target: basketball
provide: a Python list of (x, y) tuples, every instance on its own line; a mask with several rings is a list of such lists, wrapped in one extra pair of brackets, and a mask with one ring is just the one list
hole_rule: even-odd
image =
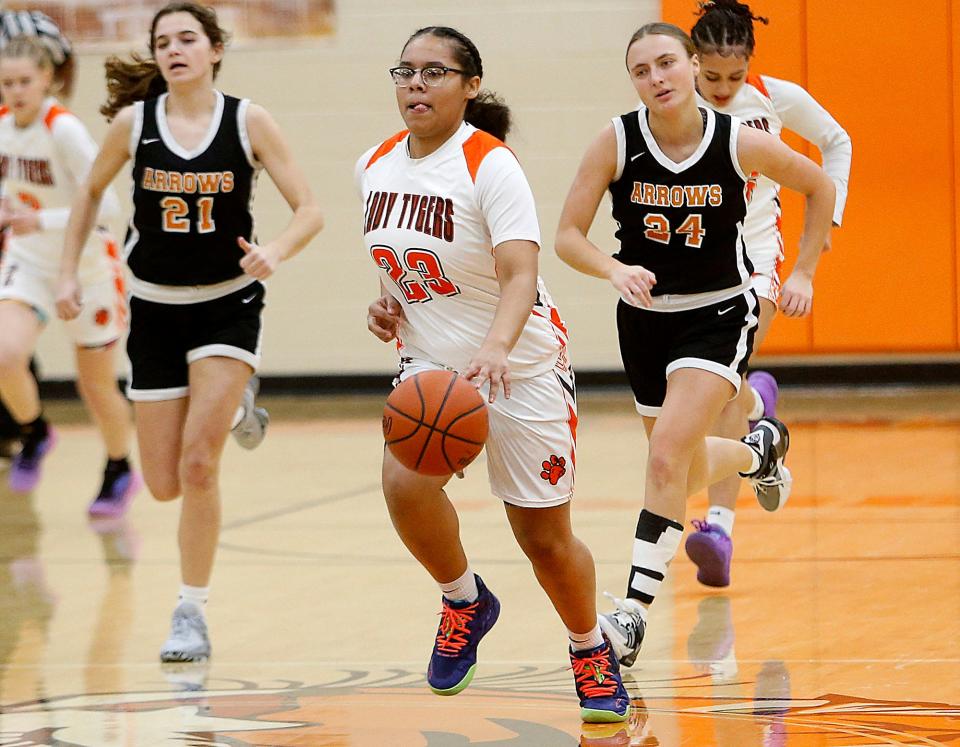
[(471, 383), (453, 371), (433, 370), (416, 374), (400, 383), (389, 396), (384, 407), (382, 425), (385, 442), (393, 455), (406, 467), (421, 474), (435, 476), (448, 475), (461, 470), (476, 458), (482, 449), (488, 434), (488, 420), (487, 409), (482, 397)]

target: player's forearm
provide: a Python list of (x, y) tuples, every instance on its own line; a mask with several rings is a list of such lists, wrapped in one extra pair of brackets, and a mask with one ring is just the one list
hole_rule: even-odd
[(70, 276), (76, 273), (82, 251), (93, 228), (101, 199), (99, 195), (95, 196), (85, 189), (81, 189), (73, 203), (66, 229), (63, 251), (61, 258), (61, 276)]
[(280, 248), (280, 260), (286, 260), (300, 252), (323, 228), (323, 219), (319, 206), (315, 204), (306, 204), (298, 207), (294, 212), (291, 220), (286, 229), (272, 242)]
[(484, 345), (495, 345), (509, 352), (516, 344), (529, 318), (537, 293), (537, 274), (519, 273), (500, 280), (500, 298), (493, 321), (484, 341)]
[(815, 272), (822, 250), (828, 239), (832, 226), (835, 197), (835, 188), (832, 181), (824, 175), (819, 188), (807, 196), (804, 229), (800, 243), (798, 257), (794, 271), (800, 271), (812, 278)]
[(576, 226), (565, 227), (561, 226), (556, 236), (556, 253), (563, 261), (574, 269), (585, 274), (599, 278), (608, 279), (617, 261), (611, 256), (603, 252), (591, 242), (585, 236)]

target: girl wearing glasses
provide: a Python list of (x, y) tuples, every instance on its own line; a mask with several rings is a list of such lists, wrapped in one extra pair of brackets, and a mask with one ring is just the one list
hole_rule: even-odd
[[(797, 264), (811, 278), (829, 231), (834, 205), (834, 184), (819, 167), (762, 130), (742, 126), (738, 119), (697, 106), (695, 78), (700, 66), (693, 43), (680, 28), (656, 22), (640, 28), (628, 42), (626, 68), (644, 107), (614, 119), (589, 146), (563, 208), (557, 239), (558, 255), (584, 274), (607, 279), (620, 294), (617, 317), (621, 354), (649, 440), (643, 509), (638, 520), (626, 597), (601, 621), (623, 664), (634, 663), (645, 631), (646, 616), (680, 544), (687, 496), (735, 473), (750, 478), (762, 506), (775, 511), (789, 496), (791, 477), (783, 462), (790, 440), (781, 422), (766, 417), (742, 440), (706, 437), (724, 406), (738, 391), (752, 348), (759, 306), (742, 237), (752, 173), (760, 173), (807, 196), (805, 228)], [(621, 250), (612, 258), (586, 238), (602, 197), (609, 189)], [(797, 297), (809, 311), (810, 282), (796, 287)]]
[[(715, 0), (700, 4), (701, 15), (691, 31), (701, 65), (696, 82), (704, 102), (717, 111), (736, 116), (746, 124), (779, 136), (784, 127), (796, 132), (821, 149), (824, 169), (835, 184), (837, 197), (833, 215), (833, 226), (842, 224), (852, 153), (851, 140), (842, 127), (806, 90), (794, 83), (748, 72), (755, 45), (753, 21), (767, 23), (767, 19), (754, 16), (748, 6), (735, 0)], [(786, 316), (804, 316), (808, 311), (809, 298), (797, 288), (806, 285), (809, 279), (803, 266), (787, 278), (781, 289), (780, 268), (785, 255), (780, 227), (779, 185), (766, 177), (758, 178), (744, 225), (744, 241), (754, 269), (752, 284), (759, 298), (760, 310), (754, 348), (761, 346), (779, 306)], [(722, 587), (729, 585), (734, 511), (741, 480), (736, 475), (709, 488), (709, 509), (705, 521), (694, 520), (695, 531), (688, 536), (684, 549), (698, 567), (697, 579), (708, 586)], [(748, 421), (774, 415), (778, 387), (768, 372), (756, 371), (749, 374), (739, 396), (725, 406), (713, 435), (737, 438), (748, 432)], [(830, 246), (829, 235), (824, 250)]]
[[(155, 499), (166, 501), (182, 496), (179, 532), (182, 584), (170, 635), (159, 653), (163, 661), (193, 661), (208, 658), (211, 649), (203, 613), (220, 527), (219, 463), (225, 441), (235, 421), (247, 383), (259, 363), (263, 282), (282, 262), (300, 251), (321, 228), (321, 215), (306, 180), (272, 117), (260, 106), (224, 94), (213, 87), (228, 38), (211, 8), (188, 2), (174, 2), (157, 12), (150, 27), (150, 58), (125, 62), (113, 57), (107, 64), (109, 100), (102, 110), (112, 121), (94, 166), (74, 203), (67, 230), (58, 303), (61, 318), (74, 318), (84, 304), (76, 280), (77, 261), (104, 191), (127, 160), (133, 159), (134, 207), (126, 248), (131, 277), (129, 352), (132, 368), (128, 393), (134, 404), (144, 477)], [(250, 205), (259, 169), (265, 168), (294, 213), (286, 229), (270, 242), (260, 244), (255, 240)]]
[[(460, 32), (446, 27), (426, 27), (414, 33), (404, 46), (398, 66), (391, 69), (399, 111), (407, 128), (365, 153), (357, 163), (356, 178), (365, 207), (364, 240), (371, 257), (380, 271), (380, 296), (368, 307), (368, 330), (385, 343), (396, 339), (400, 357), (399, 381), (426, 369), (453, 369), (482, 389), (489, 403), (490, 431), (486, 450), (491, 491), (503, 501), (514, 534), (569, 632), (570, 652), (583, 719), (588, 722), (625, 721), (629, 704), (614, 656), (597, 623), (594, 564), (589, 550), (573, 535), (570, 520), (577, 416), (573, 375), (566, 349), (567, 332), (537, 271), (540, 236), (533, 195), (516, 157), (502, 142), (510, 126), (509, 109), (491, 93), (480, 90), (483, 68), (478, 48)], [(407, 470), (385, 449), (381, 482), (391, 518), (402, 541), (438, 584), (442, 593), (441, 619), (427, 673), (429, 687), (441, 696), (458, 694), (471, 682), (476, 666), (478, 644), (499, 617), (500, 603), (470, 566), (460, 540), (457, 513), (443, 490), (451, 476), (429, 477)]]

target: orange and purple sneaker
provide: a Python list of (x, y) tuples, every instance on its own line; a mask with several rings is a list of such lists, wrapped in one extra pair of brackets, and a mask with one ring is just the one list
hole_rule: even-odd
[(437, 695), (456, 695), (467, 687), (472, 680), (476, 669), (478, 644), (497, 621), (500, 611), (500, 602), (487, 588), (479, 576), (475, 576), (479, 595), (475, 601), (451, 601), (443, 597), (442, 602), (441, 619), (427, 673), (428, 686)]
[(628, 719), (630, 707), (630, 699), (621, 679), (619, 663), (605, 634), (603, 643), (596, 648), (580, 651), (570, 651), (570, 658), (575, 680), (575, 685), (581, 708), (581, 719), (588, 723), (603, 723), (622, 722)]

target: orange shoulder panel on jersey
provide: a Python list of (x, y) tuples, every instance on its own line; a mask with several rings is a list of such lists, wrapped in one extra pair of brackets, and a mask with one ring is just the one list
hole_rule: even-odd
[(70, 114), (69, 110), (64, 107), (57, 105), (53, 105), (49, 110), (44, 118), (44, 123), (47, 128), (51, 129), (56, 118), (63, 114)]
[(769, 99), (770, 95), (760, 75), (748, 74), (746, 79), (746, 83), (753, 86), (755, 88), (767, 98)]
[(10, 111), (8, 107), (4, 105), (0, 105), (0, 117), (7, 115)]
[(365, 170), (370, 168), (375, 162), (388, 153), (409, 133), (407, 129), (396, 134), (381, 144), (371, 157), (366, 165)]
[(500, 147), (509, 149), (504, 142), (484, 131), (478, 130), (467, 139), (462, 146), (468, 169), (472, 179), (475, 183), (478, 170), (484, 158), (492, 151)]

